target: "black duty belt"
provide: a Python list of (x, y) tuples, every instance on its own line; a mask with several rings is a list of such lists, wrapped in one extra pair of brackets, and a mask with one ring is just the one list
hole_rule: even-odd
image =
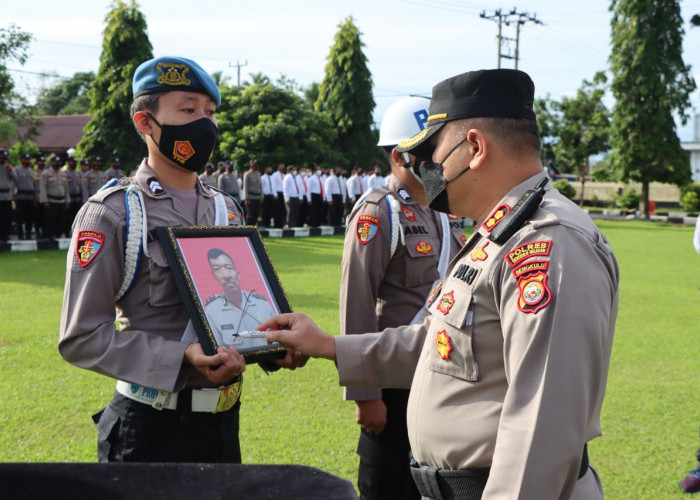
[(65, 197), (63, 196), (57, 196), (47, 195), (48, 198), (52, 200), (56, 200), (61, 201), (65, 200)]
[(35, 191), (33, 190), (17, 190), (18, 194), (35, 194)]
[(10, 189), (8, 188), (6, 189), (0, 189), (0, 193), (6, 193), (10, 191)]
[[(422, 496), (439, 500), (481, 500), (490, 472), (490, 467), (476, 468), (461, 470), (451, 470), (425, 466), (418, 464), (411, 455), (410, 462), (410, 468), (412, 476), (418, 490)], [(589, 463), (587, 451), (587, 445), (584, 445), (578, 479), (582, 478), (586, 473), (589, 467)]]

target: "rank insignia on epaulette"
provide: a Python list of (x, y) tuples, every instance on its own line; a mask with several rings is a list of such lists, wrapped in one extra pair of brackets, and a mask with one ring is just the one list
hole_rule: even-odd
[(83, 268), (89, 265), (95, 258), (100, 251), (104, 243), (105, 237), (102, 233), (90, 230), (79, 231), (76, 246), (76, 253), (78, 261)]
[(192, 82), (185, 76), (191, 69), (185, 64), (175, 64), (159, 63), (156, 67), (161, 74), (157, 79), (157, 83), (161, 84), (177, 86), (189, 86)]
[(449, 359), (451, 351), (452, 351), (451, 338), (446, 332), (446, 330), (442, 330), (437, 333), (436, 340), (436, 345), (437, 351), (441, 358), (441, 359), (445, 360)]
[(420, 240), (418, 244), (416, 246), (416, 251), (417, 251), (422, 254), (427, 254), (432, 250), (432, 246), (424, 240)]
[(450, 292), (446, 293), (441, 297), (438, 305), (436, 309), (445, 315), (447, 315), (455, 303), (454, 292), (450, 291)]
[(196, 153), (190, 142), (185, 140), (179, 140), (174, 142), (173, 159), (183, 164)]
[(484, 249), (489, 243), (488, 239), (482, 246), (476, 248), (471, 252), (470, 257), (473, 262), (480, 261), (485, 261), (488, 256)]
[(492, 214), (482, 225), (483, 228), (489, 232), (493, 230), (498, 224), (510, 211), (511, 207), (505, 204), (503, 204), (496, 209)]
[(462, 234), (459, 238), (463, 247), (466, 243), (467, 239), (466, 235)]
[(407, 220), (411, 222), (415, 222), (416, 220), (415, 214), (413, 210), (405, 206), (402, 206), (402, 211)]
[(405, 189), (401, 188), (398, 192), (402, 199), (406, 201), (410, 199), (411, 199), (411, 197), (407, 191)]
[(540, 272), (519, 279), (517, 285), (520, 292), (518, 299), (518, 307), (522, 312), (529, 313), (536, 313), (550, 303), (552, 295), (547, 283), (547, 274)]
[(361, 244), (366, 244), (374, 238), (377, 234), (380, 223), (380, 219), (374, 216), (368, 215), (359, 215), (356, 227), (356, 234)]

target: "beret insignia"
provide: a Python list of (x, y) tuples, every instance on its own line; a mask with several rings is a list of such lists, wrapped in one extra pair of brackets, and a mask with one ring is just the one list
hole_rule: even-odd
[(189, 86), (192, 82), (185, 76), (191, 69), (185, 64), (175, 64), (159, 63), (156, 67), (161, 74), (157, 79), (157, 83), (162, 84), (176, 86)]

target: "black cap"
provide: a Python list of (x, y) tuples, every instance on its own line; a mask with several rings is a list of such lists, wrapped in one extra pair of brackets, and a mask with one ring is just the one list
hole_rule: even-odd
[(31, 158), (31, 154), (27, 153), (25, 153), (20, 156), (21, 161), (22, 160), (30, 160)]
[(407, 152), (422, 158), (429, 158), (432, 154), (432, 148), (428, 139), (433, 135), (447, 122), (460, 119), (493, 117), (504, 118), (524, 119), (536, 122), (533, 106), (534, 94), (534, 84), (529, 76), (522, 71), (510, 69), (495, 69), (468, 72), (447, 79), (433, 86), (427, 121), (427, 127), (414, 136), (398, 143), (396, 150), (400, 152)]
[(89, 160), (85, 159), (84, 159), (80, 161), (80, 164), (83, 165), (89, 165)]
[(110, 161), (114, 163), (121, 163), (121, 162), (120, 158), (115, 156), (116, 157), (112, 157)]
[(1, 150), (0, 151), (0, 156), (5, 158), (9, 157), (9, 152), (7, 150), (3, 149)]

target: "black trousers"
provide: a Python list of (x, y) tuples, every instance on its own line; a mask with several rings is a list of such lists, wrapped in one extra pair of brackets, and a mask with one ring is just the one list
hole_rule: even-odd
[(329, 206), (329, 224), (332, 226), (338, 226), (342, 225), (342, 220), (344, 209), (344, 204), (342, 199), (342, 195), (338, 194), (339, 195), (333, 194), (332, 197), (332, 205)]
[(277, 191), (277, 198), (274, 202), (272, 212), (272, 218), (275, 219), (275, 227), (280, 228), (284, 227), (284, 219), (286, 212), (284, 205), (284, 193), (281, 191)]
[(70, 237), (71, 233), (72, 225), (78, 212), (82, 205), (82, 198), (74, 199), (71, 197), (70, 205), (66, 213), (65, 221), (64, 232), (67, 237)]
[(245, 202), (245, 220), (247, 225), (257, 225), (258, 219), (260, 213), (260, 209), (261, 201), (258, 199), (246, 199)]
[(9, 239), (13, 215), (12, 210), (12, 202), (10, 199), (5, 201), (0, 201), (0, 241), (6, 241)]
[(363, 429), (359, 439), (357, 453), (361, 456), (358, 471), (358, 487), (362, 499), (376, 500), (392, 499), (401, 500), (420, 499), (420, 495), (413, 480), (410, 470), (409, 454), (410, 450), (406, 420), (406, 413), (409, 391), (398, 389), (382, 389), (382, 398), (387, 407), (387, 421), (384, 431), (379, 434), (369, 433)]
[(238, 435), (240, 402), (227, 412), (217, 413), (193, 412), (186, 408), (171, 410), (157, 410), (146, 404), (131, 400), (117, 393), (107, 407), (92, 418), (98, 428), (98, 461), (102, 463), (107, 462), (155, 462), (224, 463), (241, 463), (241, 455)]
[(311, 203), (308, 216), (309, 226), (313, 227), (317, 227), (321, 225), (323, 220), (324, 208), (324, 204), (320, 194), (311, 193)]
[(273, 211), (274, 195), (264, 195), (262, 202), (262, 227), (270, 227), (270, 223), (272, 218)]
[(48, 208), (45, 208), (45, 223), (44, 236), (49, 239), (52, 239), (60, 237), (64, 231), (65, 223), (66, 210), (64, 202), (49, 202)]
[(287, 226), (290, 228), (299, 226), (300, 206), (300, 201), (298, 197), (296, 198), (290, 198), (287, 207), (288, 210), (287, 215)]
[(34, 222), (34, 216), (35, 204), (34, 200), (16, 200), (16, 208), (17, 230), (19, 239), (27, 239), (31, 238), (32, 226)]

